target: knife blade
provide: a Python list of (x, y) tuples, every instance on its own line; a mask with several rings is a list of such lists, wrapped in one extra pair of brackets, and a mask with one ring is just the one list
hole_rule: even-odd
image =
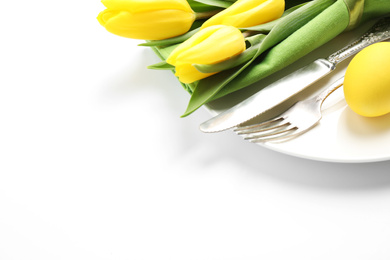
[(206, 133), (218, 132), (230, 129), (248, 121), (266, 112), (297, 94), (333, 71), (340, 62), (357, 53), (366, 47), (374, 43), (390, 39), (390, 18), (383, 18), (376, 23), (364, 34), (357, 40), (331, 55), (326, 59), (318, 59), (311, 63), (275, 82), (267, 86), (247, 99), (229, 109), (210, 119), (204, 122), (200, 126), (200, 130)]

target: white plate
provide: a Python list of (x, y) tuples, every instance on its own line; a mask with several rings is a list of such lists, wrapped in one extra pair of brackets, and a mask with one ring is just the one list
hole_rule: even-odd
[[(264, 146), (274, 150), (299, 157), (325, 161), (338, 162), (372, 162), (377, 161), (390, 160), (390, 115), (374, 118), (366, 118), (358, 115), (353, 112), (343, 100), (337, 103), (333, 106), (329, 107), (323, 111), (323, 118), (318, 125), (308, 132), (297, 138), (283, 143), (265, 143)], [(342, 97), (342, 89), (336, 94)]]
[[(381, 117), (373, 118), (367, 118), (357, 115), (349, 108), (344, 99), (342, 87), (329, 97), (325, 102), (323, 106), (323, 117), (319, 124), (311, 130), (299, 137), (287, 142), (279, 143), (265, 143), (260, 145), (279, 152), (299, 157), (304, 158), (322, 161), (354, 163), (390, 160), (390, 114)], [(216, 115), (241, 101), (268, 84), (306, 64), (318, 58), (328, 57), (332, 53), (346, 45), (367, 29), (373, 23), (371, 23), (358, 30), (344, 34), (338, 37), (319, 49), (286, 68), (282, 71), (277, 73), (253, 86), (247, 88), (210, 103), (207, 107), (212, 115)], [(350, 60), (350, 59), (338, 65), (336, 71), (314, 85), (307, 91), (296, 97), (296, 101), (300, 98), (310, 96), (318, 92), (318, 89), (324, 88), (343, 75)], [(273, 115), (277, 114), (294, 102), (290, 100), (290, 103), (282, 106)]]

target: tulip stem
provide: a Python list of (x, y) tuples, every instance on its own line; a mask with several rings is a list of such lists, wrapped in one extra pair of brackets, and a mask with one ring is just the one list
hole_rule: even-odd
[(213, 16), (221, 11), (222, 10), (212, 10), (214, 11), (202, 12), (197, 12), (195, 13), (196, 17), (196, 20), (207, 19)]

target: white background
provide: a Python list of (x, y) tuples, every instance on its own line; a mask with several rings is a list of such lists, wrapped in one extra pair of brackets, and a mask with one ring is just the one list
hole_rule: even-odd
[(170, 72), (149, 70), (145, 67), (160, 61), (150, 49), (136, 46), (139, 42), (109, 34), (95, 19), (104, 6), (98, 1), (5, 1), (0, 18), (2, 39), (0, 43), (0, 260), (56, 259), (83, 260), (180, 260), (244, 260), (261, 259), (274, 260), (297, 259), (301, 260), (390, 259), (390, 161), (360, 164), (339, 164), (300, 159), (245, 142), (230, 132), (215, 134), (203, 134), (198, 129), (199, 124), (210, 117), (203, 108), (187, 118), (180, 118), (190, 98)]

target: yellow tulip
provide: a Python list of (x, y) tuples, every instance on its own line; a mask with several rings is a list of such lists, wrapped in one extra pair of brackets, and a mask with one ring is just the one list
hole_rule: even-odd
[(192, 64), (199, 64), (206, 65), (218, 63), (226, 60), (243, 52), (246, 48), (245, 39), (240, 30), (232, 26), (217, 25), (215, 26), (211, 26), (199, 31), (190, 38), (182, 43), (176, 48), (173, 51), (167, 59), (166, 62), (174, 66), (176, 71), (175, 75), (176, 75), (182, 83), (191, 83), (214, 74), (218, 72), (210, 73), (203, 73), (197, 70)]
[(204, 28), (213, 25), (229, 25), (234, 26), (238, 28), (242, 28), (249, 27), (265, 23), (280, 18), (284, 12), (285, 4), (285, 0), (238, 0), (233, 4), (229, 7), (215, 15), (206, 21), (201, 27)]
[(129, 38), (148, 40), (161, 40), (177, 36), (188, 32), (195, 19), (195, 14), (186, 0), (102, 0), (102, 3), (108, 8), (99, 14), (97, 18), (101, 25), (105, 27), (110, 32), (117, 35)]

